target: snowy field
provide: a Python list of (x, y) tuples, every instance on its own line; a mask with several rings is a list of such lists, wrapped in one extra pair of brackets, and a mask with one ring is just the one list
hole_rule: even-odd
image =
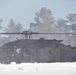
[(0, 64), (0, 75), (26, 75), (24, 74), (29, 75), (76, 75), (76, 62), (72, 63), (38, 63), (40, 64), (34, 63), (35, 64), (31, 63), (27, 63), (17, 64), (13, 62), (14, 63), (9, 64), (11, 65)]

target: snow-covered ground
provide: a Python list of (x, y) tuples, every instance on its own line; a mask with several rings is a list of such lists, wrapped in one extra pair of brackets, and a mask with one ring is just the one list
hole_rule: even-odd
[(0, 75), (76, 75), (76, 62), (72, 63), (38, 63), (40, 64), (34, 63), (27, 63), (17, 64), (13, 62), (9, 65), (1, 64), (0, 65)]

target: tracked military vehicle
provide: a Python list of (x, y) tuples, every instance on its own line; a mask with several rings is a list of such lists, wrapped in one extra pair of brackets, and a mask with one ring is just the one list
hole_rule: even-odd
[(35, 35), (44, 34), (56, 34), (60, 35), (63, 34), (61, 35), (66, 34), (64, 35), (68, 34), (68, 35), (72, 33), (43, 33), (33, 32), (25, 31), (21, 33), (0, 33), (1, 34), (7, 34), (12, 35), (10, 34), (14, 35), (18, 34), (21, 35), (19, 34), (25, 35), (25, 38), (27, 39), (17, 39), (17, 40), (6, 43), (2, 46), (0, 48), (0, 63), (3, 63), (8, 64), (12, 62), (21, 63), (28, 63), (26, 62), (30, 63), (34, 63), (35, 62), (40, 63), (44, 63), (59, 62), (72, 62), (76, 61), (76, 47), (71, 47), (70, 45), (66, 45), (62, 44), (62, 41), (64, 40), (49, 39), (51, 40), (42, 38), (38, 39), (31, 39), (31, 36), (37, 34)]

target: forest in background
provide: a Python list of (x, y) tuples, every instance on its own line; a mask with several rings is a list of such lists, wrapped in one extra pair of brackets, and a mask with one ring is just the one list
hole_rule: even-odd
[[(65, 19), (62, 18), (56, 19), (55, 18), (53, 15), (52, 11), (49, 9), (45, 7), (43, 7), (35, 13), (34, 23), (32, 23), (34, 22), (30, 23), (29, 28), (29, 30), (39, 32), (44, 32), (49, 33), (47, 32), (52, 33), (71, 33), (69, 32), (73, 33), (76, 33), (76, 13), (67, 13), (69, 14), (65, 15)], [(0, 19), (0, 32), (7, 32), (5, 33), (10, 32), (21, 32), (26, 30), (26, 24), (25, 26), (20, 23), (22, 22), (16, 23), (14, 23), (16, 22), (12, 19), (9, 20), (9, 23), (6, 27), (2, 25), (3, 19)], [(43, 37), (47, 39), (52, 39), (65, 40), (63, 42), (64, 44), (68, 44), (76, 46), (76, 35), (33, 35), (33, 38), (36, 38)], [(2, 44), (18, 39), (16, 38), (20, 39), (22, 39), (25, 37), (22, 35), (6, 35), (8, 36), (4, 35), (0, 35), (0, 45), (4, 45)]]

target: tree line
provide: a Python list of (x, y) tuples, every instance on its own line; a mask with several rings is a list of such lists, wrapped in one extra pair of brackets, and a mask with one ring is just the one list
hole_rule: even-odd
[[(65, 15), (65, 19), (61, 18), (60, 18), (56, 20), (54, 16), (53, 18), (53, 14), (51, 10), (45, 7), (43, 7), (34, 14), (36, 15), (34, 19), (34, 23), (30, 23), (30, 30), (38, 32), (45, 32), (49, 33), (48, 32), (55, 33), (59, 32), (57, 33), (67, 33), (71, 32), (72, 33), (76, 33), (76, 13), (71, 13), (67, 15)], [(44, 37), (48, 39), (57, 39), (64, 40), (63, 43), (68, 44), (75, 45), (76, 47), (76, 35), (39, 35), (41, 36), (37, 35), (33, 35), (34, 38)], [(24, 27), (20, 22), (16, 24), (13, 19), (9, 20), (9, 24), (5, 27), (2, 26), (2, 24), (3, 20), (1, 18), (0, 21), (0, 30), (4, 32), (21, 32), (27, 29), (25, 28)], [(24, 38), (23, 36), (19, 35), (13, 35), (15, 36), (11, 35), (7, 35), (7, 36), (0, 35), (0, 45), (1, 45), (7, 42), (15, 40), (17, 38), (21, 38), (19, 39)]]

